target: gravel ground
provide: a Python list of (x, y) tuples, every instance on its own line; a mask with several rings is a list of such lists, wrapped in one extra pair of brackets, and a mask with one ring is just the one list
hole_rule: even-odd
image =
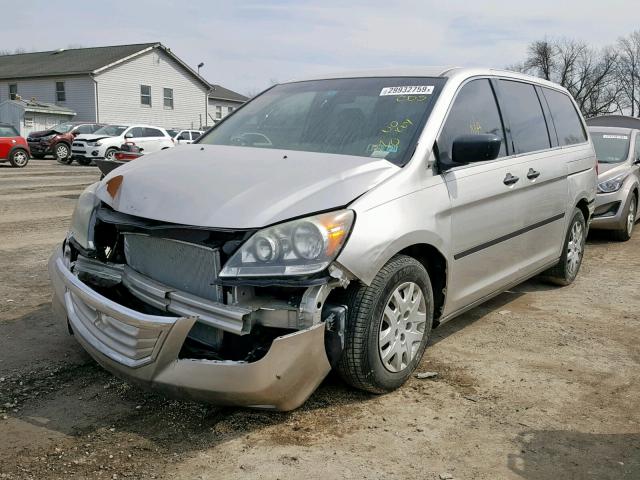
[(435, 330), (419, 372), (437, 372), (436, 378), (413, 379), (399, 391), (380, 397), (351, 390), (330, 376), (303, 407), (291, 413), (271, 413), (172, 401), (129, 385), (100, 369), (52, 317), (46, 263), (51, 249), (64, 237), (75, 200), (83, 187), (99, 178), (95, 167), (61, 166), (52, 161), (33, 161), (22, 171), (0, 165), (0, 408), (0, 479), (87, 478), (263, 479), (394, 478), (449, 479), (640, 479), (640, 281), (640, 233), (628, 243), (611, 242), (601, 234), (589, 240), (582, 270), (574, 285), (558, 289), (533, 279)]

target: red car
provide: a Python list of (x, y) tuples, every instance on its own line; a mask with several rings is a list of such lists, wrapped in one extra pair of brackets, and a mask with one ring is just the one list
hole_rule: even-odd
[(0, 124), (0, 162), (4, 162), (9, 161), (13, 167), (20, 168), (25, 167), (30, 159), (30, 151), (27, 141), (19, 135), (15, 128), (11, 125), (4, 124)]
[(66, 122), (54, 126), (47, 130), (31, 132), (27, 139), (32, 154), (34, 158), (41, 159), (47, 154), (51, 154), (58, 159), (59, 162), (69, 164), (72, 162), (71, 153), (71, 145), (76, 135), (83, 134), (92, 134), (98, 129), (104, 126), (103, 124), (84, 122)]

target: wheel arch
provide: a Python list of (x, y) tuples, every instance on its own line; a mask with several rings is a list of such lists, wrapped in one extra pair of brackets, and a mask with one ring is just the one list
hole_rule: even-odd
[(589, 206), (589, 202), (586, 198), (582, 197), (575, 206), (583, 213), (587, 226), (589, 223), (590, 215)]
[(8, 160), (15, 151), (20, 150), (25, 151), (23, 152), (27, 153), (28, 157), (31, 158), (31, 154), (30, 150), (27, 146), (19, 144), (14, 146), (9, 150), (7, 157)]

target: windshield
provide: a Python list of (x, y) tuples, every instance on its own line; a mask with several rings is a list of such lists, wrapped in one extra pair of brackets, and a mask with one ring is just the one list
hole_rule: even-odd
[(406, 163), (413, 151), (416, 140), (431, 110), (445, 79), (437, 78), (394, 77), (390, 78), (361, 78), (309, 81), (278, 85), (249, 102), (200, 138), (197, 143), (205, 144), (305, 151), (382, 158), (399, 165)]
[(62, 123), (52, 127), (51, 130), (56, 132), (60, 134), (63, 134), (68, 132), (73, 129), (74, 125), (75, 124), (69, 123)]
[(95, 135), (120, 136), (124, 131), (127, 127), (126, 126), (108, 125), (95, 131), (94, 134)]
[(626, 134), (619, 134), (599, 132), (593, 132), (592, 130), (591, 134), (598, 162), (603, 163), (618, 163), (627, 159), (629, 151), (630, 141), (630, 136)]

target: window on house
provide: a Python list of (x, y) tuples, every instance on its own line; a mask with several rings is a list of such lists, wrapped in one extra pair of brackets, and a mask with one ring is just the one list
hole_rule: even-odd
[(228, 114), (230, 114), (234, 111), (234, 107), (230, 106), (228, 108)]
[(18, 93), (17, 84), (9, 84), (9, 94), (10, 100), (15, 100), (17, 96)]
[(141, 85), (140, 87), (141, 101), (141, 105), (146, 106), (150, 106), (152, 105), (151, 98), (151, 87), (147, 85)]
[(56, 101), (59, 102), (66, 102), (65, 86), (64, 82), (56, 82)]
[(174, 105), (173, 96), (173, 89), (169, 88), (164, 88), (164, 107), (168, 108), (173, 109)]
[(218, 104), (215, 108), (215, 115), (216, 119), (221, 119), (222, 117), (222, 107), (219, 105)]

